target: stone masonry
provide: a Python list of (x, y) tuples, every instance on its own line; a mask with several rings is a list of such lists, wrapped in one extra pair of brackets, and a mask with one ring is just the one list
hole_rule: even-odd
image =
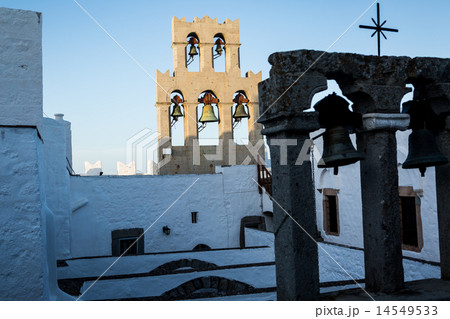
[[(278, 298), (282, 300), (299, 300), (316, 299), (318, 295), (318, 281), (317, 246), (310, 236), (294, 235), (301, 232), (313, 234), (316, 216), (313, 195), (310, 190), (314, 187), (309, 171), (310, 162), (303, 163), (300, 167), (289, 167), (293, 163), (288, 159), (297, 157), (301, 150), (298, 146), (287, 148), (287, 166), (277, 161), (279, 151), (272, 141), (281, 137), (295, 139), (299, 145), (315, 130), (319, 127), (316, 112), (304, 113), (303, 111), (310, 108), (313, 95), (326, 88), (326, 79), (336, 80), (345, 96), (353, 102), (353, 111), (362, 115), (363, 125), (357, 129), (357, 143), (359, 151), (365, 152), (366, 159), (360, 163), (365, 255), (365, 283), (368, 291), (389, 293), (397, 291), (403, 287), (403, 278), (400, 217), (398, 194), (398, 179), (395, 131), (408, 129), (409, 115), (400, 114), (400, 100), (410, 90), (404, 86), (409, 83), (415, 86), (414, 99), (424, 99), (430, 103), (435, 113), (444, 118), (450, 114), (449, 86), (450, 80), (450, 60), (434, 58), (382, 57), (303, 50), (271, 54), (269, 61), (271, 65), (270, 78), (259, 84), (261, 122), (265, 128), (262, 133), (268, 137), (272, 159), (274, 198), (280, 205), (274, 205)], [(450, 257), (449, 249), (450, 223), (448, 193), (450, 185), (449, 164), (436, 168), (437, 193), (440, 236), (442, 279), (450, 279)], [(448, 120), (438, 137), (438, 143), (444, 155), (449, 156)], [(285, 216), (290, 214), (303, 228), (297, 226)], [(288, 173), (291, 171), (302, 171), (302, 174)]]
[[(261, 124), (255, 122), (259, 115), (259, 107), (257, 83), (261, 81), (261, 72), (255, 74), (251, 71), (247, 72), (245, 77), (241, 77), (241, 72), (239, 60), (239, 21), (226, 19), (224, 23), (218, 23), (217, 19), (212, 19), (206, 16), (201, 19), (195, 18), (193, 22), (186, 22), (186, 18), (179, 19), (173, 16), (172, 23), (172, 43), (174, 71), (172, 75), (167, 70), (164, 74), (156, 70), (156, 93), (157, 123), (160, 143), (158, 161), (168, 163), (158, 169), (158, 173), (163, 175), (167, 174), (214, 173), (216, 165), (248, 164), (256, 164), (255, 156), (251, 155), (246, 145), (236, 145), (233, 141), (232, 117), (233, 95), (238, 91), (244, 91), (250, 101), (248, 105), (250, 118), (248, 122), (249, 143), (255, 145), (261, 138)], [(219, 100), (219, 137), (224, 142), (216, 146), (200, 146), (200, 164), (194, 163), (193, 147), (198, 135), (198, 129), (197, 108), (199, 95), (206, 90), (212, 90)], [(171, 100), (170, 94), (175, 91), (181, 92), (184, 98), (184, 118), (184, 146), (171, 146), (170, 110)], [(189, 72), (186, 63), (186, 38), (191, 34), (197, 34), (199, 41), (199, 55), (194, 58), (199, 59), (200, 68), (199, 72)], [(219, 34), (223, 35), (225, 42), (224, 48), (226, 72), (215, 72), (213, 65), (213, 57), (214, 37)], [(207, 160), (202, 154), (222, 154), (221, 159), (213, 160)], [(264, 159), (264, 150), (261, 146), (258, 151), (259, 155)], [(163, 149), (171, 149), (170, 154), (164, 154)]]

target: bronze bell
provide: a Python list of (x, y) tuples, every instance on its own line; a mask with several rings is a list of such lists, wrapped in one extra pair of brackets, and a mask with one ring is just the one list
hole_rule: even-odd
[(184, 116), (181, 110), (181, 108), (179, 104), (175, 104), (175, 105), (171, 114), (171, 118), (172, 117), (175, 119), (173, 120), (178, 120), (178, 117), (182, 117)]
[(222, 55), (223, 50), (220, 44), (218, 45), (217, 46), (215, 52), (216, 50), (216, 52), (219, 56)]
[(244, 105), (242, 104), (237, 105), (237, 106), (233, 115), (233, 117), (236, 121), (240, 121), (243, 118), (248, 118), (250, 117), (246, 110)]
[(336, 126), (327, 129), (324, 133), (323, 138), (323, 151), (322, 158), (318, 164), (318, 168), (323, 168), (334, 167), (334, 174), (337, 175), (339, 166), (343, 166), (352, 164), (360, 160), (364, 159), (364, 155), (354, 148), (349, 135), (348, 129), (342, 126)]
[(203, 108), (202, 115), (199, 121), (199, 122), (204, 123), (213, 122), (217, 122), (219, 121), (214, 112), (213, 106), (211, 104), (207, 104), (203, 106)]
[(440, 152), (437, 146), (436, 141), (434, 135), (430, 130), (426, 129), (416, 129), (418, 130), (413, 130), (409, 137), (408, 144), (409, 152), (407, 158), (401, 167), (405, 169), (410, 169), (419, 168), (422, 177), (424, 176), (427, 167), (442, 165), (448, 163), (448, 159), (442, 154)]
[(189, 55), (190, 56), (192, 57), (198, 55), (197, 49), (196, 49), (195, 45), (191, 44)]

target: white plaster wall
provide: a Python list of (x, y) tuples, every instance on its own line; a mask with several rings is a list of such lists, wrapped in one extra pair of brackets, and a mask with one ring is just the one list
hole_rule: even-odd
[(42, 130), (41, 134), (44, 141), (43, 147), (44, 151), (45, 167), (45, 178), (46, 200), (48, 206), (54, 214), (56, 242), (56, 255), (58, 259), (63, 259), (70, 258), (70, 226), (71, 212), (70, 189), (70, 181), (69, 174), (66, 168), (66, 153), (67, 149), (66, 128), (65, 124), (60, 121), (47, 118), (43, 118)]
[[(427, 168), (424, 179), (421, 177), (418, 169), (411, 169), (405, 170), (399, 165), (399, 186), (412, 186), (414, 190), (424, 194), (420, 197), (421, 205), (421, 212), (423, 239), (424, 245), (420, 253), (412, 252), (413, 251), (403, 250), (403, 255), (438, 262), (440, 261), (439, 252), (439, 238), (437, 213), (436, 194), (435, 171), (434, 167)], [(398, 151), (397, 154), (399, 164), (405, 162), (408, 152), (408, 138), (411, 132), (411, 130), (403, 132), (397, 132)]]
[(0, 8), (0, 42), (2, 46), (0, 52), (0, 87), (2, 88), (0, 92), (0, 125), (24, 125), (35, 126), (41, 129), (42, 115), (42, 49), (41, 40), (42, 36), (41, 25), (41, 14), (36, 12), (3, 8)]
[[(362, 218), (362, 208), (360, 185), (360, 171), (359, 162), (355, 164), (347, 166), (339, 167), (339, 173), (337, 176), (333, 174), (333, 168), (329, 169), (317, 168), (317, 163), (321, 158), (323, 144), (323, 139), (319, 138), (314, 141), (317, 147), (314, 156), (314, 172), (316, 193), (316, 202), (317, 224), (322, 236), (325, 241), (333, 242), (361, 248), (363, 247)], [(324, 230), (323, 209), (323, 193), (319, 192), (324, 188), (329, 188), (338, 189), (340, 233), (340, 236), (327, 235)], [(351, 135), (351, 140), (355, 146), (355, 135)], [(322, 132), (322, 130), (311, 135), (314, 136)]]
[[(315, 140), (318, 151), (314, 155), (315, 162), (314, 167), (316, 193), (317, 225), (325, 241), (343, 244), (355, 247), (363, 248), (362, 211), (362, 207), (360, 185), (360, 171), (359, 162), (348, 166), (340, 167), (338, 176), (333, 175), (333, 169), (323, 169), (317, 168), (317, 161), (321, 158), (322, 148), (322, 138)], [(421, 179), (419, 170), (406, 170), (401, 168), (401, 164), (406, 158), (408, 151), (408, 138), (410, 131), (396, 133), (398, 148), (397, 154), (399, 165), (399, 186), (413, 186), (414, 190), (419, 190), (423, 189), (423, 197), (421, 197), (421, 210), (423, 233), (424, 246), (420, 253), (404, 250), (403, 255), (422, 259), (438, 262), (439, 258), (438, 228), (437, 217), (435, 182), (434, 168), (428, 168), (425, 177)], [(329, 188), (339, 189), (338, 197), (339, 201), (340, 235), (336, 236), (326, 234), (323, 227), (323, 204), (322, 206), (323, 194), (318, 191), (318, 189)], [(355, 135), (351, 135), (352, 142), (356, 146)], [(314, 136), (322, 131), (318, 131), (311, 135)]]
[(274, 247), (274, 241), (275, 237), (274, 233), (266, 231), (263, 231), (246, 227), (245, 230), (245, 245), (246, 247), (267, 246)]
[[(72, 218), (72, 257), (97, 256), (111, 255), (111, 232), (116, 229), (137, 228), (150, 228), (145, 235), (145, 252), (192, 250), (197, 244), (205, 244), (213, 248), (239, 247), (240, 220), (245, 216), (262, 214), (261, 199), (257, 186), (251, 178), (256, 178), (256, 166), (236, 166), (223, 168), (221, 174), (145, 176), (122, 176), (71, 177), (72, 201), (75, 202), (83, 198), (87, 199), (88, 203), (74, 212)], [(191, 224), (191, 212), (198, 212), (197, 223)], [(172, 229), (170, 235), (165, 235), (161, 229), (166, 225)], [(197, 180), (197, 181), (178, 201), (177, 198)]]
[(43, 178), (39, 161), (42, 156), (42, 143), (38, 138), (36, 129), (30, 128), (0, 127), (0, 249), (1, 253), (0, 264), (0, 300), (45, 300), (49, 298), (48, 275), (45, 226), (45, 213), (42, 202), (44, 196), (42, 192)]
[(64, 114), (58, 113), (59, 114), (55, 114), (55, 119), (56, 121), (64, 126), (65, 130), (66, 157), (72, 167), (73, 167), (72, 156), (72, 139), (71, 126), (71, 122), (67, 121), (63, 118)]

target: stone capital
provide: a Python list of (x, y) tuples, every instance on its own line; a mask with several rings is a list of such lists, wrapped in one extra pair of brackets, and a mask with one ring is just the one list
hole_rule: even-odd
[(368, 113), (363, 115), (362, 120), (363, 118), (363, 127), (364, 131), (384, 130), (389, 131), (394, 131), (399, 130), (403, 131), (408, 129), (409, 124), (410, 120), (410, 116), (407, 114)]
[(262, 135), (271, 135), (276, 134), (282, 132), (289, 132), (308, 133), (320, 129), (320, 125), (318, 119), (318, 112), (305, 112), (292, 116), (288, 113), (284, 112), (280, 112), (276, 117), (272, 117), (270, 120), (258, 120), (258, 122), (264, 124), (264, 128), (262, 131)]

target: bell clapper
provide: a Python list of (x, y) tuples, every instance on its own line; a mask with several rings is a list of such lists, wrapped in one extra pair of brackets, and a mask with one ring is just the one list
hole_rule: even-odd
[(421, 177), (425, 177), (426, 166), (425, 168), (425, 166), (421, 166), (419, 169), (421, 174)]
[(338, 175), (339, 167), (337, 166), (335, 166), (333, 170), (334, 175)]

